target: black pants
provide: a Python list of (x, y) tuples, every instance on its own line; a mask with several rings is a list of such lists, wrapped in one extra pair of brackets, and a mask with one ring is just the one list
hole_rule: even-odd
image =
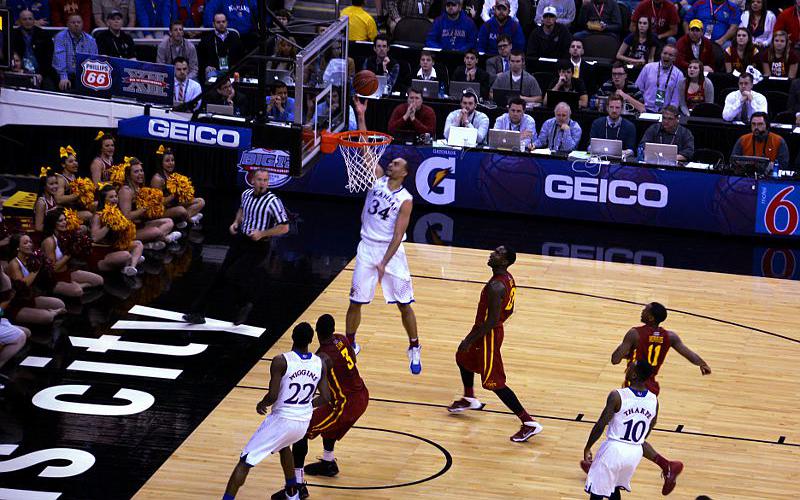
[(244, 235), (238, 234), (232, 237), (230, 246), (220, 268), (207, 288), (197, 296), (190, 310), (204, 315), (209, 301), (215, 294), (220, 298), (231, 297), (237, 308), (261, 295), (266, 278), (263, 264), (269, 256), (270, 240), (266, 239), (255, 241)]

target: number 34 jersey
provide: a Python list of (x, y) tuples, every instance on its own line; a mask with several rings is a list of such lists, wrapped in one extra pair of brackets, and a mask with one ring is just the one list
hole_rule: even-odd
[(657, 411), (657, 396), (649, 391), (638, 392), (628, 387), (626, 388), (616, 389), (621, 399), (621, 405), (619, 411), (615, 413), (608, 425), (607, 439), (629, 444), (640, 445), (644, 442), (652, 421)]
[(301, 354), (291, 351), (283, 354), (287, 364), (286, 371), (282, 378), (280, 392), (276, 401), (273, 405), (271, 413), (290, 420), (309, 421), (313, 413), (312, 401), (322, 375), (322, 362), (320, 357), (312, 353)]
[[(362, 226), (360, 235), (362, 239), (371, 241), (388, 243), (392, 240), (396, 222), (401, 205), (406, 201), (414, 198), (403, 186), (393, 192), (388, 185), (389, 180), (388, 176), (383, 176), (375, 182), (373, 187), (367, 193), (361, 217)], [(402, 240), (406, 239), (405, 233)]]

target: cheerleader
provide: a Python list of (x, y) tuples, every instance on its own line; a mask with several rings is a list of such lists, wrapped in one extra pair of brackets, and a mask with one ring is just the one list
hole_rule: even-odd
[(91, 221), (91, 235), (94, 243), (89, 261), (90, 268), (104, 272), (121, 269), (126, 276), (134, 276), (138, 273), (137, 266), (144, 261), (142, 242), (134, 239), (136, 231), (134, 225), (122, 213), (118, 207), (118, 197), (116, 189), (110, 185), (106, 185), (98, 191), (97, 210)]
[(70, 263), (72, 256), (69, 249), (62, 249), (59, 245), (59, 237), (63, 238), (67, 230), (67, 221), (63, 208), (58, 208), (45, 216), (43, 233), (45, 237), (41, 245), (44, 254), (53, 267), (53, 278), (55, 282), (52, 290), (53, 294), (70, 297), (82, 297), (85, 289), (103, 285), (103, 278), (99, 275), (91, 272), (80, 270), (71, 270)]
[(140, 192), (144, 187), (145, 174), (141, 161), (133, 157), (125, 168), (125, 182), (119, 192), (119, 207), (123, 214), (137, 226), (136, 239), (145, 243), (145, 249), (159, 250), (164, 248), (167, 243), (172, 243), (182, 236), (179, 231), (172, 231), (174, 224), (170, 218), (156, 217), (148, 218), (147, 213), (149, 207), (137, 208), (137, 199)]
[(43, 167), (39, 182), (38, 197), (34, 206), (34, 227), (36, 232), (41, 233), (43, 230), (45, 216), (49, 213), (59, 208), (56, 199), (59, 187), (58, 176), (52, 169)]
[(110, 170), (114, 164), (113, 159), (115, 151), (115, 140), (112, 135), (99, 131), (94, 141), (99, 141), (99, 153), (90, 164), (91, 179), (97, 186), (101, 182), (110, 182)]
[[(185, 187), (191, 190), (191, 199), (180, 201), (180, 192), (172, 193), (168, 188), (168, 179), (177, 173), (175, 167), (175, 156), (172, 150), (161, 145), (155, 153), (161, 158), (157, 160), (160, 165), (151, 178), (150, 186), (157, 189), (161, 189), (164, 193), (165, 215), (181, 221), (175, 226), (180, 229), (186, 226), (185, 220), (189, 220), (193, 225), (197, 225), (203, 216), (201, 212), (205, 204), (204, 199), (193, 196), (194, 189), (187, 177), (183, 179), (189, 184)], [(177, 175), (173, 180), (178, 181)]]
[(61, 165), (61, 172), (57, 173), (58, 179), (58, 189), (55, 196), (57, 204), (64, 207), (74, 207), (78, 212), (80, 219), (85, 222), (91, 219), (92, 213), (88, 210), (80, 206), (78, 193), (73, 193), (72, 188), (70, 184), (76, 180), (79, 166), (76, 153), (71, 146), (60, 147)]
[(33, 242), (27, 234), (13, 234), (11, 238), (9, 245), (11, 251), (17, 256), (8, 263), (8, 276), (16, 290), (9, 309), (5, 311), (10, 320), (19, 323), (35, 325), (51, 325), (56, 317), (66, 311), (64, 302), (57, 298), (45, 296), (35, 296), (32, 286), (42, 274), (47, 272), (42, 264), (36, 269), (29, 269), (33, 262)]

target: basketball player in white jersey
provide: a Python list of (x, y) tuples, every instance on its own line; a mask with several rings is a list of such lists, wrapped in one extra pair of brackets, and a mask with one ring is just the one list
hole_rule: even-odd
[[(293, 329), (292, 338), (293, 342), (292, 351), (275, 356), (271, 362), (269, 390), (256, 407), (258, 413), (264, 415), (271, 405), (272, 410), (249, 441), (242, 452), (238, 463), (230, 477), (223, 500), (232, 500), (246, 479), (250, 469), (269, 455), (279, 451), (282, 466), (286, 480), (285, 490), (287, 499), (300, 499), (299, 488), (296, 480), (291, 445), (305, 436), (314, 408), (331, 401), (326, 377), (322, 376), (325, 369), (324, 361), (318, 356), (308, 351), (308, 347), (315, 334), (310, 324), (302, 322)], [(318, 388), (320, 396), (313, 398)]]
[[(631, 384), (627, 387), (611, 391), (608, 396), (606, 405), (600, 417), (591, 431), (584, 450), (584, 459), (591, 462), (584, 490), (590, 494), (590, 500), (600, 500), (604, 498), (619, 500), (621, 488), (631, 492), (630, 481), (643, 455), (642, 445), (656, 423), (658, 408), (657, 396), (648, 390), (645, 383), (652, 374), (652, 367), (644, 359), (629, 365), (626, 371), (626, 378)], [(608, 426), (607, 437), (592, 460), (591, 448), (600, 437), (605, 426)]]
[(380, 281), (386, 303), (397, 304), (401, 314), (402, 322), (409, 339), (409, 347), (407, 351), (411, 373), (416, 375), (421, 372), (420, 348), (415, 314), (411, 306), (414, 301), (411, 277), (403, 245), (411, 214), (413, 197), (403, 186), (403, 182), (408, 173), (406, 160), (397, 157), (389, 163), (385, 171), (377, 165), (375, 173), (377, 179), (373, 187), (368, 191), (361, 217), (361, 240), (358, 247), (350, 294), (350, 303), (346, 317), (346, 335), (356, 354), (361, 350), (354, 338), (361, 320), (361, 305), (370, 303), (373, 298), (377, 284)]

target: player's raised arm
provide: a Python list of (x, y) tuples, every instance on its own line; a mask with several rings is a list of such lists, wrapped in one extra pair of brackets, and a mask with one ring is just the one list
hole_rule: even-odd
[(489, 333), (499, 321), (502, 304), (506, 291), (505, 287), (500, 281), (492, 281), (489, 287), (487, 295), (488, 302), (487, 305), (487, 315), (485, 321), (470, 332), (460, 344), (459, 350), (466, 351), (472, 343), (478, 340)]
[(591, 430), (584, 449), (584, 460), (591, 462), (592, 458), (591, 448), (601, 436), (603, 431), (614, 415), (621, 408), (621, 398), (619, 394), (616, 390), (612, 390), (608, 395), (606, 405), (597, 421)]
[(383, 278), (386, 266), (395, 254), (400, 246), (409, 224), (413, 205), (411, 200), (407, 200), (402, 203), (396, 220), (392, 239), (384, 254), (381, 263), (378, 265), (379, 281)]
[(670, 332), (671, 346), (684, 357), (692, 363), (700, 368), (702, 375), (706, 375), (711, 374), (711, 370), (707, 363), (697, 354), (684, 344), (678, 335), (674, 332)]
[(631, 328), (626, 334), (622, 341), (612, 354), (611, 359), (611, 363), (615, 365), (619, 364), (623, 359), (631, 354), (637, 343), (638, 335), (635, 329)]
[(258, 403), (256, 408), (258, 413), (264, 415), (266, 412), (267, 408), (275, 403), (280, 392), (280, 388), (281, 380), (286, 371), (287, 365), (286, 360), (281, 353), (273, 358), (270, 368), (270, 377), (269, 388), (267, 393), (262, 400)]

